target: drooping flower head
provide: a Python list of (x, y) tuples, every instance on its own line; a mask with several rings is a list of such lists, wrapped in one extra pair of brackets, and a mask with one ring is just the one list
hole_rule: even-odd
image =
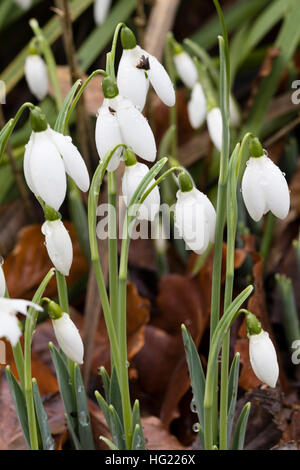
[(58, 343), (60, 347), (67, 357), (73, 361), (79, 364), (83, 363), (84, 348), (82, 340), (77, 327), (71, 319), (69, 313), (63, 312), (59, 305), (47, 298), (45, 298), (42, 300), (48, 302), (48, 313), (52, 320), (53, 329)]
[(89, 177), (87, 169), (83, 159), (78, 150), (72, 142), (71, 137), (63, 135), (51, 129), (47, 122), (45, 117), (39, 108), (35, 108), (31, 113), (31, 123), (33, 131), (25, 150), (24, 159), (24, 172), (26, 181), (29, 187), (34, 194), (39, 197), (49, 206), (58, 211), (65, 198), (66, 192), (66, 173), (72, 178), (80, 189), (85, 192), (89, 187)]
[(32, 94), (41, 102), (46, 96), (48, 92), (48, 87), (49, 83), (47, 67), (43, 59), (39, 54), (33, 42), (30, 43), (29, 50), (29, 54), (26, 59), (25, 63), (25, 67), (24, 71), (27, 84)]
[(173, 40), (174, 51), (174, 55), (173, 57), (175, 65), (176, 70), (179, 77), (183, 83), (186, 87), (192, 89), (196, 83), (198, 79), (198, 74), (196, 66), (194, 62), (190, 56), (183, 48), (179, 43)]
[(290, 204), (290, 194), (286, 179), (281, 171), (265, 153), (258, 139), (253, 139), (250, 148), (251, 157), (247, 162), (246, 168), (242, 180), (242, 193), (245, 205), (250, 215), (254, 221), (259, 221), (269, 210), (278, 218), (283, 219), (288, 215)]
[(216, 215), (214, 207), (205, 194), (196, 189), (193, 184), (190, 177), (185, 173), (181, 173), (179, 177), (180, 190), (177, 193), (177, 200), (175, 208), (175, 228), (180, 236), (189, 248), (198, 254), (202, 253), (207, 249), (209, 242), (214, 243), (215, 231)]
[(72, 264), (73, 258), (73, 251), (72, 242), (69, 234), (64, 225), (60, 219), (56, 219), (54, 220), (46, 220), (42, 226), (41, 230), (45, 237), (45, 243), (48, 253), (50, 259), (55, 267), (59, 272), (65, 276), (68, 276)]
[(195, 129), (200, 128), (205, 121), (207, 111), (207, 107), (206, 98), (202, 87), (200, 83), (196, 82), (192, 90), (191, 97), (188, 103), (187, 107), (188, 111), (188, 115), (191, 126)]
[[(102, 83), (103, 92), (105, 98), (102, 105), (99, 110), (97, 118), (95, 134), (97, 148), (100, 159), (103, 160), (107, 153), (111, 151), (119, 144), (124, 144), (131, 148), (138, 155), (145, 160), (152, 162), (156, 159), (156, 143), (151, 129), (147, 120), (133, 104), (130, 100), (125, 98), (119, 94), (117, 85), (112, 81), (110, 77), (106, 77)], [(113, 171), (118, 167), (123, 150), (121, 147), (116, 150), (107, 167), (108, 171)]]
[(251, 312), (247, 312), (246, 317), (249, 342), (249, 350), (250, 360), (253, 371), (259, 380), (273, 388), (275, 387), (278, 379), (279, 371), (276, 352), (268, 333), (262, 329), (259, 321)]
[(144, 50), (136, 44), (136, 40), (132, 31), (127, 27), (123, 27), (121, 31), (121, 39), (123, 50), (122, 56), (119, 64), (117, 78), (117, 84), (121, 95), (129, 99), (138, 109), (142, 111), (144, 107), (150, 82), (160, 99), (168, 106), (173, 106), (175, 103), (175, 93), (173, 85), (168, 74), (165, 69), (155, 57)]
[(32, 307), (38, 311), (44, 310), (38, 305), (26, 300), (18, 299), (14, 299), (0, 298), (0, 338), (5, 337), (11, 344), (14, 347), (17, 343), (22, 333), (19, 323), (17, 315), (18, 311), (19, 312), (25, 315), (27, 314), (27, 308)]

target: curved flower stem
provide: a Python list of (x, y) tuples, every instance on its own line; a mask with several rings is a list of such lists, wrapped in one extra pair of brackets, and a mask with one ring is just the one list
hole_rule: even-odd
[(119, 33), (122, 27), (125, 26), (125, 23), (119, 22), (121, 23), (118, 23), (115, 29), (113, 38), (111, 52), (110, 51), (111, 68), (109, 71), (109, 72), (113, 79), (115, 79), (115, 66), (114, 68), (115, 62), (115, 58), (117, 42)]
[(0, 133), (0, 161), (1, 159), (3, 154), (7, 143), (10, 136), (13, 131), (15, 126), (17, 122), (24, 110), (28, 108), (32, 109), (35, 108), (33, 104), (29, 102), (25, 102), (19, 109), (16, 114), (14, 118), (11, 118), (1, 130)]
[(90, 82), (96, 75), (101, 74), (105, 76), (106, 72), (102, 69), (97, 69), (92, 73), (82, 85), (71, 104), (66, 117), (65, 124), (65, 132), (66, 132), (70, 118), (79, 100), (86, 88)]
[(29, 23), (38, 41), (46, 61), (49, 73), (50, 79), (52, 83), (53, 87), (56, 104), (58, 111), (61, 107), (62, 103), (62, 96), (59, 84), (59, 79), (58, 79), (56, 63), (51, 49), (45, 36), (36, 19), (30, 19)]
[[(25, 324), (24, 351), (24, 388), (28, 420), (31, 449), (34, 450), (38, 450), (39, 446), (38, 441), (38, 437), (36, 417), (33, 396), (32, 388), (31, 365), (31, 347), (32, 339), (38, 315), (38, 312), (32, 306), (28, 311)], [(42, 297), (45, 289), (53, 276), (55, 270), (51, 269), (41, 283), (32, 300), (36, 304), (40, 303)]]
[(172, 173), (177, 171), (180, 172), (184, 172), (188, 173), (183, 167), (177, 166), (173, 166), (165, 172), (150, 186), (149, 187), (143, 194), (143, 195), (140, 200), (140, 204), (141, 202), (142, 204), (152, 190), (157, 186), (168, 176)]

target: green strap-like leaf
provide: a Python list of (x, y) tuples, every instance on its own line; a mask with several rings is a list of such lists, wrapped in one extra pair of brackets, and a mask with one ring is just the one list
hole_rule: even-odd
[(125, 436), (123, 427), (115, 409), (113, 405), (110, 405), (109, 408), (111, 426), (110, 430), (115, 444), (121, 450), (125, 450), (126, 448)]
[(234, 417), (235, 413), (235, 409), (237, 397), (238, 387), (239, 370), (240, 360), (240, 354), (236, 353), (231, 365), (229, 377), (228, 390), (228, 407), (227, 426), (227, 430), (228, 442), (230, 439)]
[(132, 427), (133, 433), (132, 446), (132, 450), (144, 450), (146, 449), (145, 444), (145, 440), (143, 432), (143, 429), (140, 417), (140, 412), (139, 401), (137, 400), (136, 399), (133, 407), (132, 418)]
[(64, 100), (61, 108), (58, 115), (55, 123), (54, 130), (63, 134), (64, 134), (66, 117), (67, 117), (69, 108), (71, 104), (76, 92), (81, 84), (81, 80), (77, 80), (72, 87)]
[(55, 450), (56, 446), (55, 441), (52, 436), (49, 427), (47, 414), (44, 408), (40, 394), (38, 385), (36, 379), (33, 378), (32, 381), (33, 395), (35, 407), (36, 414), (43, 445), (43, 450)]
[(74, 368), (75, 370), (75, 388), (77, 408), (79, 438), (81, 446), (83, 450), (94, 450), (94, 443), (92, 431), (91, 426), (90, 415), (84, 386), (80, 369), (78, 364), (75, 364)]
[(246, 430), (247, 423), (250, 411), (250, 409), (251, 405), (249, 401), (243, 408), (236, 424), (236, 425), (233, 438), (232, 446), (232, 450), (241, 450), (243, 449)]
[(205, 377), (199, 355), (197, 349), (191, 336), (184, 325), (182, 325), (182, 333), (184, 346), (188, 365), (191, 384), (193, 392), (193, 397), (194, 403), (197, 409), (198, 417), (200, 425), (203, 427), (204, 423), (204, 404), (205, 382)]
[(11, 371), (8, 365), (5, 370), (8, 382), (11, 395), (12, 395), (18, 417), (25, 439), (29, 448), (30, 448), (30, 441), (28, 423), (27, 413), (26, 402), (25, 398), (20, 386)]
[(120, 419), (121, 423), (123, 423), (123, 419), (122, 402), (121, 394), (117, 376), (115, 367), (114, 369), (113, 367), (110, 380), (109, 399), (109, 404), (114, 406), (115, 409)]

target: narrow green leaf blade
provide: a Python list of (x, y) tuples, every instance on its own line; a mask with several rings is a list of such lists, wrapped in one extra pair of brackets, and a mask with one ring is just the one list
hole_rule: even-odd
[(200, 425), (203, 427), (204, 423), (204, 404), (205, 382), (205, 377), (197, 349), (192, 339), (190, 334), (184, 325), (182, 325), (182, 330), (183, 340), (189, 372), (193, 394), (193, 398), (197, 409), (198, 417)]
[(232, 446), (232, 450), (241, 450), (243, 449), (246, 430), (247, 423), (250, 411), (250, 409), (251, 405), (249, 401), (243, 408), (236, 424), (236, 425), (233, 438)]
[(78, 422), (79, 438), (81, 446), (83, 450), (94, 450), (94, 444), (91, 426), (90, 415), (87, 401), (86, 394), (83, 382), (80, 369), (78, 364), (75, 364), (75, 385), (77, 408)]
[(36, 379), (33, 378), (32, 381), (33, 395), (36, 413), (40, 432), (42, 438), (43, 446), (43, 450), (55, 450), (56, 446), (55, 441), (52, 436), (49, 427), (47, 414), (44, 408), (40, 394), (38, 385)]
[(237, 399), (238, 385), (239, 372), (240, 358), (240, 354), (236, 353), (231, 365), (229, 377), (228, 390), (228, 406), (227, 427), (227, 431), (228, 441), (230, 439), (235, 411), (236, 403)]
[(23, 392), (21, 388), (10, 369), (8, 365), (5, 370), (7, 379), (9, 386), (10, 392), (12, 396), (15, 406), (18, 417), (25, 439), (28, 446), (30, 449), (30, 441), (28, 423), (27, 413), (26, 402)]

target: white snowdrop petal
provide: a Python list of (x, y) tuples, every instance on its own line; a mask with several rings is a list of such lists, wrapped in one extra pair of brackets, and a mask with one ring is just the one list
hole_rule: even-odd
[(198, 196), (204, 206), (205, 214), (208, 226), (209, 240), (212, 243), (214, 243), (215, 236), (216, 218), (216, 212), (214, 206), (206, 195), (199, 191), (198, 192)]
[(111, 4), (111, 0), (94, 0), (94, 20), (97, 25), (99, 25), (103, 24), (108, 14)]
[(249, 348), (250, 360), (252, 368), (256, 376), (264, 383), (271, 387), (275, 387), (278, 379), (279, 371), (276, 353), (274, 346), (267, 332), (261, 330), (261, 333), (254, 335), (249, 335)]
[(263, 160), (263, 170), (265, 179), (265, 183), (263, 187), (267, 204), (267, 208), (272, 211), (275, 216), (283, 220), (288, 214), (290, 206), (290, 195), (288, 185), (286, 180), (279, 167), (273, 163), (271, 159), (266, 156), (261, 157)]
[(17, 343), (22, 333), (19, 325), (17, 316), (16, 315), (12, 315), (8, 313), (0, 311), (0, 338), (5, 338), (10, 342), (13, 347), (16, 346)]
[(149, 54), (149, 62), (150, 68), (147, 72), (149, 78), (152, 86), (159, 97), (167, 106), (174, 106), (176, 98), (175, 97), (175, 91), (173, 85), (169, 76), (165, 69), (159, 61), (153, 56)]
[(72, 142), (71, 137), (63, 135), (55, 131), (51, 130), (51, 137), (54, 143), (62, 157), (66, 172), (75, 182), (78, 187), (84, 192), (88, 190), (90, 182), (89, 175), (84, 161), (80, 153), (77, 148)]
[(30, 153), (28, 169), (33, 186), (34, 186), (35, 194), (39, 196), (50, 206), (58, 211), (66, 195), (66, 176), (63, 161), (57, 149), (48, 136), (46, 131), (43, 132), (35, 133), (34, 140)]
[(45, 236), (45, 242), (48, 254), (52, 262), (56, 269), (64, 275), (68, 276), (72, 264), (73, 258), (73, 251), (72, 242), (69, 234), (63, 223), (59, 219), (54, 221), (46, 221), (42, 226), (42, 232)]
[(4, 297), (6, 288), (6, 282), (2, 266), (0, 266), (0, 297)]
[(207, 125), (209, 134), (212, 141), (216, 148), (220, 151), (221, 151), (222, 143), (222, 117), (220, 108), (216, 107), (213, 107), (207, 114)]
[(179, 76), (182, 81), (188, 88), (192, 88), (198, 79), (198, 75), (196, 67), (193, 61), (189, 55), (184, 51), (174, 56), (174, 61), (177, 72)]
[[(19, 299), (3, 299), (0, 301), (6, 300), (10, 301), (10, 305), (9, 307), (11, 312), (16, 311), (26, 315), (28, 307), (32, 307), (36, 310), (39, 311), (43, 311), (43, 308), (39, 305), (27, 300)], [(0, 305), (0, 312), (1, 310), (1, 303)]]
[(29, 161), (30, 163), (30, 157), (34, 143), (34, 141), (36, 133), (32, 131), (29, 141), (25, 146), (25, 150), (23, 162), (23, 167), (25, 179), (28, 186), (33, 193), (36, 194), (37, 192), (32, 180), (31, 175)]
[(152, 162), (156, 159), (156, 145), (153, 133), (146, 118), (134, 107), (130, 101), (124, 99), (117, 110), (117, 117), (123, 139), (125, 144), (132, 148), (134, 152), (145, 160)]
[(248, 160), (244, 174), (242, 180), (241, 186), (243, 199), (247, 209), (249, 213), (252, 218), (256, 222), (260, 220), (267, 209), (266, 204), (264, 189), (265, 178), (261, 164), (261, 158), (253, 158), (253, 157)]
[(145, 76), (145, 71), (136, 67), (138, 63), (140, 51), (135, 51), (138, 47), (138, 45), (135, 49), (123, 50), (122, 56), (119, 64), (117, 78), (117, 84), (120, 94), (131, 101), (141, 112), (145, 105), (149, 84), (149, 79)]
[[(103, 160), (107, 153), (113, 149), (116, 145), (124, 143), (120, 130), (118, 122), (114, 108), (111, 108), (112, 111), (110, 111), (108, 105), (104, 102), (102, 106), (99, 110), (98, 117), (97, 117), (95, 133), (97, 151), (101, 160)], [(120, 161), (120, 157), (122, 153), (122, 149), (120, 146), (116, 151), (112, 157), (107, 167), (108, 171), (114, 171), (118, 166)]]
[(25, 77), (29, 88), (32, 94), (40, 101), (44, 99), (47, 94), (48, 90), (48, 73), (46, 65), (42, 58), (38, 55), (30, 55), (26, 58), (25, 67)]
[(210, 231), (207, 218), (205, 212), (205, 206), (199, 197), (197, 188), (193, 188), (193, 190), (188, 192), (177, 191), (177, 200), (175, 208), (175, 227), (180, 237), (182, 237), (189, 248), (199, 254), (203, 253), (207, 248), (209, 241), (209, 235)]
[(83, 362), (84, 349), (82, 340), (78, 330), (76, 326), (73, 322), (70, 317), (67, 313), (63, 313), (62, 317), (56, 320), (52, 320), (52, 322), (56, 338), (59, 345), (68, 358), (81, 365)]
[(199, 129), (205, 120), (207, 111), (206, 106), (206, 98), (201, 85), (198, 81), (194, 86), (192, 91), (191, 98), (188, 103), (187, 107), (188, 111), (188, 115), (191, 126), (195, 129)]
[[(125, 168), (125, 170), (122, 181), (122, 191), (126, 205), (129, 204), (138, 186), (144, 177), (149, 172), (149, 168), (144, 164), (140, 163), (136, 163), (136, 164)], [(148, 220), (152, 221), (155, 217), (159, 210), (160, 206), (160, 196), (158, 187), (156, 186), (147, 197), (139, 209), (138, 216), (138, 220)], [(149, 183), (148, 188), (156, 181), (154, 179)]]

